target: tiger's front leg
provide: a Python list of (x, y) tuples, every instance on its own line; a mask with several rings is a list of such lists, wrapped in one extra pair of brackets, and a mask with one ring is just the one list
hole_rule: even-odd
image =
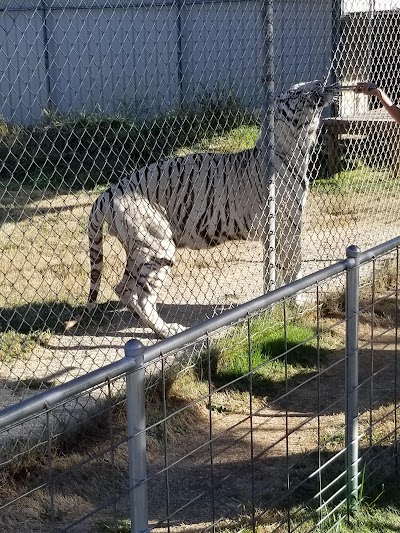
[(302, 235), (303, 211), (307, 195), (307, 193), (299, 183), (295, 182), (289, 189), (286, 183), (281, 184), (278, 190), (276, 208), (276, 256), (277, 286), (282, 286), (290, 283), (302, 277), (302, 246), (301, 239)]

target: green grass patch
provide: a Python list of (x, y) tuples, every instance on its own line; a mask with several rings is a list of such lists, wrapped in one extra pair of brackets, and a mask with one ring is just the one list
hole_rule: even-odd
[[(393, 531), (400, 531), (400, 497), (398, 489), (398, 478), (393, 474), (386, 481), (384, 485), (377, 486), (364, 496), (364, 485), (360, 490), (360, 501), (356, 509), (348, 516), (346, 504), (335, 510), (327, 506), (320, 513), (308, 508), (299, 510), (296, 514), (296, 521), (299, 526), (298, 531), (302, 533), (311, 530), (315, 527), (322, 531), (332, 531), (338, 533), (381, 533)], [(260, 526), (257, 533), (264, 533), (265, 529)]]
[(4, 332), (0, 332), (0, 362), (9, 362), (16, 359), (21, 360), (28, 358), (32, 353), (34, 349), (39, 343), (44, 342), (47, 336), (44, 332), (40, 334), (36, 333), (25, 334), (12, 330)]
[(237, 377), (250, 371), (250, 366), (256, 375), (265, 375), (269, 373), (266, 363), (273, 363), (273, 367), (284, 365), (286, 361), (290, 366), (314, 367), (316, 363), (315, 330), (309, 326), (303, 325), (288, 325), (285, 332), (281, 326), (273, 326), (267, 329), (261, 321), (260, 325), (256, 323), (252, 326), (251, 336), (252, 340), (250, 350), (244, 349), (238, 344), (230, 347), (229, 337), (220, 341), (221, 355), (218, 365), (218, 376), (226, 375)]
[(260, 132), (259, 126), (253, 124), (243, 125), (233, 128), (229, 131), (219, 135), (217, 134), (210, 137), (205, 137), (199, 142), (191, 146), (183, 147), (176, 151), (174, 155), (179, 156), (186, 155), (192, 153), (210, 152), (215, 153), (233, 153), (253, 148)]
[(209, 354), (205, 352), (200, 359), (199, 368), (199, 376), (207, 380), (208, 366), (210, 360), (212, 378), (219, 383), (225, 383), (242, 378), (235, 385), (247, 387), (251, 374), (253, 381), (253, 386), (268, 384), (269, 390), (273, 390), (272, 383), (283, 383), (286, 378), (292, 377), (299, 373), (310, 373), (316, 370), (318, 363), (318, 358), (323, 356), (328, 349), (328, 345), (321, 336), (318, 348), (315, 329), (309, 325), (290, 319), (285, 328), (272, 314), (269, 318), (265, 316), (251, 320), (250, 332), (245, 325), (239, 326), (214, 342)]
[(398, 192), (400, 185), (400, 178), (391, 174), (388, 170), (382, 169), (374, 169), (362, 163), (356, 168), (342, 171), (329, 178), (324, 178), (313, 181), (312, 186), (312, 190), (318, 193), (327, 193), (344, 195), (345, 194), (360, 194), (364, 193), (369, 195), (373, 192), (378, 192), (382, 191), (389, 192)]
[(72, 308), (61, 303), (41, 304), (27, 304), (16, 309), (10, 308), (3, 308), (0, 312), (0, 362), (10, 362), (13, 360), (22, 360), (27, 359), (38, 345), (46, 345), (53, 332), (63, 332), (63, 326), (62, 319), (67, 320), (71, 318), (72, 314)]
[(105, 533), (109, 532), (110, 533), (131, 533), (131, 523), (129, 519), (120, 519), (115, 523), (110, 521), (110, 522), (105, 521), (103, 522), (99, 522), (98, 526), (100, 530)]

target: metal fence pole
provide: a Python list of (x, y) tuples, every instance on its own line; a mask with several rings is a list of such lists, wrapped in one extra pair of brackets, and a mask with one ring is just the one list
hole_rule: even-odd
[(355, 260), (354, 266), (347, 270), (346, 277), (346, 400), (346, 419), (345, 423), (346, 429), (346, 467), (347, 499), (348, 511), (356, 506), (358, 499), (358, 479), (359, 475), (358, 468), (358, 335), (359, 313), (359, 260), (360, 250), (356, 245), (351, 245), (346, 250), (346, 256)]
[(183, 62), (182, 39), (182, 0), (176, 0), (177, 16), (177, 27), (176, 25), (177, 33), (177, 72), (178, 80), (179, 100), (179, 104), (181, 107), (184, 101), (183, 80), (184, 80), (183, 73)]
[(43, 56), (44, 60), (45, 78), (45, 83), (47, 94), (47, 110), (53, 110), (52, 89), (52, 83), (50, 71), (50, 65), (51, 61), (49, 51), (49, 33), (48, 20), (49, 10), (45, 0), (41, 0), (41, 8), (43, 25), (42, 29), (43, 41), (44, 52)]
[(148, 500), (147, 493), (146, 436), (145, 405), (145, 392), (144, 347), (140, 340), (132, 339), (125, 344), (125, 357), (135, 357), (138, 370), (126, 374), (126, 385), (128, 432), (129, 476), (130, 504), (131, 533), (142, 533), (148, 530)]
[(264, 7), (263, 20), (265, 33), (264, 38), (263, 56), (264, 66), (264, 78), (263, 82), (264, 90), (263, 115), (262, 137), (261, 148), (263, 152), (262, 159), (262, 169), (264, 176), (264, 188), (268, 202), (268, 235), (264, 252), (264, 290), (266, 292), (276, 289), (276, 190), (274, 160), (275, 140), (274, 132), (275, 110), (275, 103), (274, 98), (275, 94), (274, 75), (274, 4), (273, 0), (264, 0)]

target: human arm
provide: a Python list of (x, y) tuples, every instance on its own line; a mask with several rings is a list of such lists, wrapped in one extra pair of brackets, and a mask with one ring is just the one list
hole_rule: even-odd
[(382, 89), (378, 87), (374, 84), (369, 82), (363, 82), (356, 85), (353, 92), (360, 94), (364, 94), (368, 96), (376, 96), (383, 106), (395, 121), (400, 125), (400, 109), (397, 105), (393, 103), (389, 97)]

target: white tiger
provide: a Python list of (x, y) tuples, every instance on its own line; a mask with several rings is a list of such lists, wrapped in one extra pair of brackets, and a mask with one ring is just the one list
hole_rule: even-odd
[[(122, 302), (161, 337), (166, 337), (185, 329), (179, 324), (168, 324), (159, 315), (156, 308), (157, 296), (175, 260), (176, 247), (205, 248), (231, 240), (263, 237), (266, 226), (266, 195), (263, 189), (261, 136), (253, 149), (229, 155), (220, 155), (211, 153), (191, 155), (154, 163), (135, 171), (102, 193), (94, 203), (90, 215), (88, 230), (91, 268), (90, 289), (87, 305), (88, 310), (93, 307), (97, 299), (103, 265), (103, 222), (107, 221), (110, 233), (118, 238), (126, 251), (126, 266), (122, 279), (114, 289)], [(334, 89), (317, 81), (295, 85), (276, 99), (275, 107), (276, 233), (277, 268), (280, 275), (279, 283), (287, 283), (298, 276), (301, 264), (300, 234), (302, 213), (308, 189), (307, 170), (311, 147), (315, 140), (322, 110), (332, 102)]]

